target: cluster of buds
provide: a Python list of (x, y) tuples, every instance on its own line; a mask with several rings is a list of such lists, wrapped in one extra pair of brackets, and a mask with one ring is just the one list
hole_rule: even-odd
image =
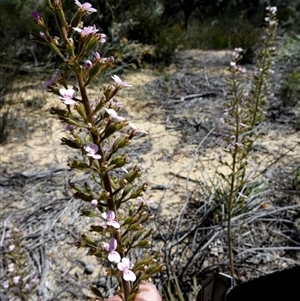
[(37, 283), (37, 279), (36, 274), (30, 274), (30, 270), (28, 264), (27, 255), (24, 249), (23, 243), (23, 235), (21, 231), (12, 224), (10, 228), (6, 230), (4, 240), (4, 256), (6, 268), (6, 278), (2, 282), (2, 287), (4, 290), (4, 295), (10, 298), (9, 300), (28, 300), (30, 295), (34, 292)]
[[(90, 177), (83, 183), (68, 183), (75, 190), (74, 198), (87, 203), (89, 207), (81, 210), (81, 215), (96, 218), (100, 221), (91, 227), (90, 231), (96, 234), (97, 239), (93, 239), (84, 234), (75, 243), (77, 247), (89, 248), (88, 253), (107, 261), (107, 275), (116, 277), (120, 284), (117, 293), (125, 301), (133, 300), (141, 282), (151, 279), (152, 275), (162, 270), (163, 266), (158, 262), (159, 254), (152, 254), (149, 250), (153, 229), (148, 229), (147, 224), (152, 218), (147, 209), (147, 205), (153, 202), (144, 195), (149, 184), (138, 182), (142, 172), (142, 167), (136, 165), (130, 166), (130, 158), (126, 152), (126, 148), (134, 137), (148, 133), (140, 129), (119, 115), (122, 105), (114, 98), (120, 89), (132, 86), (123, 81), (116, 75), (112, 76), (115, 84), (105, 85), (100, 89), (98, 97), (90, 102), (87, 91), (88, 85), (100, 74), (106, 71), (114, 62), (113, 58), (102, 58), (95, 48), (99, 43), (106, 43), (106, 36), (97, 29), (95, 25), (86, 27), (82, 22), (83, 17), (96, 11), (89, 2), (82, 4), (78, 1), (74, 1), (78, 8), (70, 23), (66, 21), (61, 0), (47, 0), (48, 5), (54, 14), (61, 34), (59, 39), (50, 35), (41, 16), (36, 11), (31, 16), (41, 28), (41, 33), (32, 35), (33, 39), (51, 48), (69, 67), (75, 74), (77, 82), (72, 84), (72, 88), (67, 84), (67, 80), (60, 71), (56, 71), (54, 76), (44, 85), (48, 92), (54, 93), (60, 102), (59, 107), (53, 107), (50, 112), (57, 115), (64, 124), (64, 130), (68, 135), (62, 139), (62, 144), (78, 150), (81, 155), (69, 160), (68, 164), (70, 168), (83, 171)], [(93, 292), (100, 297), (103, 297), (99, 290), (92, 288)], [(136, 249), (146, 250), (136, 257)]]

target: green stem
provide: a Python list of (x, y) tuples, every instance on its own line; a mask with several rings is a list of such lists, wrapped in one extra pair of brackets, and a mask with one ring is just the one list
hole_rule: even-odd
[(227, 228), (228, 250), (228, 254), (230, 269), (230, 273), (233, 278), (234, 274), (234, 264), (233, 257), (232, 238), (231, 222), (232, 214), (233, 202), (234, 194), (235, 186), (234, 188), (235, 179), (235, 175), (236, 155), (236, 151), (237, 147), (235, 145), (235, 150), (233, 155), (232, 172), (230, 188), (230, 193), (227, 208)]
[(59, 5), (55, 6), (53, 6), (53, 12), (55, 16), (56, 22), (57, 22), (60, 33), (65, 45), (68, 50), (71, 49), (71, 56), (75, 57), (74, 52), (74, 51), (70, 42), (68, 38), (68, 23), (66, 22), (64, 12), (61, 6)]
[[(84, 107), (88, 120), (91, 124), (94, 124), (94, 119), (92, 113), (92, 111), (87, 94), (86, 88), (84, 84), (84, 79), (82, 74), (76, 74), (77, 79), (82, 99), (82, 103)], [(115, 203), (114, 203), (112, 187), (111, 187), (109, 175), (106, 171), (102, 176), (103, 185), (105, 189), (109, 194), (109, 196), (107, 200), (108, 209), (113, 211), (116, 213)], [(103, 164), (105, 160), (103, 151), (100, 144), (99, 143), (99, 137), (96, 135), (92, 133), (92, 135), (93, 143), (97, 145), (99, 149), (99, 153), (102, 157), (98, 160)]]
[(238, 147), (236, 143), (240, 142), (239, 141), (240, 130), (239, 119), (239, 101), (240, 99), (238, 94), (239, 90), (235, 71), (233, 77), (232, 86), (234, 106), (235, 126), (234, 132), (235, 138), (235, 142), (234, 149), (232, 153), (232, 163), (231, 174), (230, 191), (229, 198), (227, 204), (227, 228), (228, 250), (228, 254), (230, 269), (230, 273), (233, 278), (234, 276), (234, 263), (233, 256), (232, 239), (231, 220), (232, 216), (232, 212), (234, 205), (234, 199), (236, 196), (236, 181), (236, 171), (237, 159)]

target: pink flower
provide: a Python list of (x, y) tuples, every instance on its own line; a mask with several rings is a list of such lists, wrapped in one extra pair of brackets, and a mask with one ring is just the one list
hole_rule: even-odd
[(20, 276), (17, 276), (13, 277), (13, 282), (16, 284), (19, 282)]
[(248, 128), (249, 126), (243, 123), (240, 123), (240, 126), (243, 128)]
[(274, 7), (269, 6), (265, 8), (267, 9), (265, 10), (267, 10), (272, 14), (276, 14), (277, 10), (277, 7), (273, 6)]
[(79, 32), (82, 37), (83, 37), (97, 33), (100, 30), (96, 29), (96, 25), (92, 26), (83, 27), (83, 29), (77, 27), (72, 29), (76, 30), (75, 31)]
[(85, 67), (86, 69), (90, 69), (92, 66), (93, 65), (91, 61), (90, 60), (86, 60), (85, 63)]
[(14, 245), (10, 245), (9, 247), (9, 251), (13, 251), (15, 247)]
[(120, 103), (116, 101), (112, 98), (106, 103), (108, 103), (110, 107), (114, 107), (118, 109), (123, 107), (122, 103)]
[(138, 199), (142, 202), (146, 204), (150, 204), (154, 203), (154, 201), (150, 199), (144, 199), (143, 197), (139, 197), (136, 199)]
[(269, 74), (274, 74), (276, 72), (272, 69), (268, 69)]
[(106, 39), (106, 35), (104, 34), (100, 34), (100, 38), (99, 42), (101, 43), (105, 43), (106, 41), (105, 37)]
[(238, 68), (239, 72), (244, 73), (248, 72), (247, 71), (247, 69), (243, 67), (239, 66)]
[(56, 70), (55, 74), (52, 76), (50, 80), (45, 82), (43, 85), (43, 89), (47, 89), (45, 88), (50, 87), (55, 84), (55, 82), (58, 78), (60, 75), (60, 71), (58, 70)]
[(238, 147), (243, 148), (243, 144), (239, 142), (237, 142), (234, 144)]
[(118, 263), (118, 269), (123, 272), (123, 279), (126, 281), (134, 281), (136, 280), (136, 276), (130, 269), (130, 263), (129, 259), (124, 257), (121, 262)]
[(37, 11), (33, 11), (31, 14), (32, 18), (36, 20), (38, 20), (40, 17), (39, 13)]
[(122, 121), (126, 119), (123, 117), (118, 116), (117, 112), (115, 110), (111, 109), (109, 109), (105, 108), (106, 111), (112, 119), (114, 119), (118, 121)]
[(119, 253), (115, 251), (117, 247), (117, 243), (116, 239), (112, 238), (109, 241), (109, 243), (103, 243), (103, 249), (109, 253), (108, 256), (108, 260), (111, 262), (119, 263), (121, 260), (120, 254)]
[(102, 157), (98, 154), (97, 153), (99, 149), (97, 145), (92, 143), (88, 143), (90, 144), (83, 145), (85, 146), (83, 147), (86, 153), (86, 155), (95, 159), (99, 159)]
[(90, 202), (90, 203), (92, 207), (97, 207), (98, 203), (98, 200), (94, 199)]
[(91, 7), (93, 6), (89, 3), (86, 3), (82, 4), (77, 0), (75, 0), (75, 4), (86, 13), (89, 14), (94, 13), (92, 12), (96, 12), (98, 11), (94, 8)]
[(109, 210), (106, 212), (102, 213), (102, 217), (106, 220), (106, 223), (102, 223), (101, 226), (105, 227), (107, 225), (111, 226), (117, 229), (121, 228), (120, 227), (120, 225), (115, 219), (115, 215), (114, 211), (110, 210)]
[(7, 280), (3, 282), (2, 285), (4, 289), (8, 289), (9, 287), (9, 281)]
[(75, 129), (75, 127), (73, 125), (67, 124), (65, 128), (66, 129), (62, 131), (64, 132), (67, 131), (71, 131)]
[(97, 52), (92, 51), (92, 52), (94, 56), (95, 60), (99, 60), (101, 57), (99, 53)]
[(8, 266), (8, 270), (9, 272), (13, 272), (14, 270), (14, 263), (10, 263)]
[(143, 134), (148, 134), (148, 132), (137, 128), (134, 124), (130, 123), (129, 122), (129, 126), (134, 130), (134, 134), (140, 134), (145, 133)]
[(234, 51), (233, 50), (232, 57), (235, 61), (236, 60), (239, 58), (239, 53)]
[(31, 276), (30, 283), (35, 283), (37, 280), (37, 276), (34, 274)]
[(117, 75), (114, 75), (110, 77), (112, 77), (112, 78), (118, 85), (124, 87), (122, 86), (126, 87), (133, 86), (129, 84), (126, 84), (128, 83), (122, 81)]
[(75, 90), (73, 89), (69, 89), (62, 88), (58, 90), (60, 91), (59, 92), (61, 96), (62, 97), (58, 97), (67, 105), (71, 105), (75, 103), (75, 101), (71, 98), (73, 98), (75, 94)]
[(47, 40), (47, 38), (44, 32), (40, 31), (40, 33), (39, 33), (41, 38), (43, 38), (46, 42)]
[(28, 283), (26, 283), (24, 288), (26, 289), (24, 290), (28, 290), (27, 291), (31, 289), (31, 285)]

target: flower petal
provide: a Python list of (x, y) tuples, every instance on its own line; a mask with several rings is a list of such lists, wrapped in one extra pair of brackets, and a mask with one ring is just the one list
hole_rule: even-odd
[(126, 281), (130, 281), (134, 282), (136, 280), (136, 276), (131, 270), (127, 270), (127, 271), (123, 273), (123, 279)]

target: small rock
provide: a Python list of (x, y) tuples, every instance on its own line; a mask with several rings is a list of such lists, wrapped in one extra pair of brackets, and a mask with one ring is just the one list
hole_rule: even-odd
[(89, 275), (92, 274), (95, 268), (95, 265), (93, 264), (86, 264), (85, 268), (84, 273), (89, 274)]

